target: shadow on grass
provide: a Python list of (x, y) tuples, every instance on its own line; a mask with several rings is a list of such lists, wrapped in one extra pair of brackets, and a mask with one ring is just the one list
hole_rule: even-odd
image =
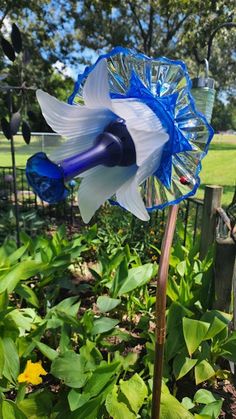
[(213, 150), (217, 151), (228, 150), (236, 150), (236, 145), (232, 144), (228, 144), (224, 143), (224, 144), (211, 143), (210, 147), (210, 151)]

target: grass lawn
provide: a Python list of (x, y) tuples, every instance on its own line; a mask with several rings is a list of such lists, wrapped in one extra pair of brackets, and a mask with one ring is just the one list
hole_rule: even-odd
[(215, 135), (211, 143), (209, 152), (202, 162), (202, 171), (200, 172), (201, 184), (196, 195), (196, 196), (203, 199), (204, 192), (204, 188), (206, 184), (211, 184), (220, 185), (224, 187), (223, 199), (222, 202), (224, 205), (228, 205), (232, 200), (235, 187), (236, 183), (236, 135)]
[[(224, 134), (222, 135), (216, 134), (213, 139), (210, 147), (210, 151), (203, 161), (203, 167), (200, 174), (201, 180), (201, 185), (196, 195), (199, 198), (203, 198), (204, 190), (204, 186), (207, 184), (214, 184), (224, 186), (223, 204), (226, 205), (230, 203), (232, 199), (236, 181), (236, 135), (230, 135)], [(29, 156), (37, 152), (42, 150), (41, 138), (33, 135), (30, 145), (26, 145), (20, 136), (16, 136), (15, 140), (16, 156), (16, 164), (20, 167), (24, 167)], [(0, 135), (0, 166), (10, 166), (11, 164), (10, 144), (4, 137)], [(59, 139), (56, 137), (47, 137), (45, 140), (45, 152), (49, 153), (51, 149), (59, 144)]]

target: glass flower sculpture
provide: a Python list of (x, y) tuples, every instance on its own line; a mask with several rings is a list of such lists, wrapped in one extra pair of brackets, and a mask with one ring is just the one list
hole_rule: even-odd
[(108, 54), (101, 56), (93, 66), (87, 68), (79, 77), (68, 104), (62, 102), (40, 90), (36, 93), (44, 117), (53, 130), (68, 140), (48, 158), (44, 153), (37, 153), (28, 160), (26, 172), (29, 183), (42, 200), (56, 202), (64, 199), (68, 192), (64, 182), (78, 176), (82, 178), (78, 194), (78, 201), (83, 221), (88, 222), (99, 207), (108, 199), (129, 211), (142, 220), (149, 220), (149, 211), (177, 203), (195, 193), (199, 185), (199, 173), (201, 169), (201, 160), (206, 155), (213, 132), (205, 117), (197, 111), (191, 93), (191, 82), (185, 64), (180, 61), (175, 61), (164, 58), (153, 59), (127, 49), (117, 47)]

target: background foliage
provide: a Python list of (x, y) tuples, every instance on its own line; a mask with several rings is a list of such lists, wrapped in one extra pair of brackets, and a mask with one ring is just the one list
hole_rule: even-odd
[[(76, 76), (82, 69), (81, 65), (95, 60), (97, 54), (107, 51), (117, 45), (121, 45), (136, 49), (152, 56), (165, 55), (171, 58), (182, 59), (186, 61), (191, 74), (195, 76), (198, 70), (196, 58), (196, 51), (201, 60), (206, 56), (208, 43), (210, 35), (221, 23), (234, 21), (234, 0), (228, 0), (226, 5), (223, 0), (192, 1), (188, 0), (150, 0), (146, 2), (139, 0), (126, 1), (108, 0), (85, 0), (81, 1), (73, 0), (52, 0), (28, 2), (24, 0), (17, 2), (3, 0), (0, 15), (0, 30), (5, 37), (10, 23), (15, 22), (24, 34), (24, 45), (30, 53), (31, 59), (25, 70), (27, 83), (44, 89), (61, 99), (65, 100), (73, 89), (73, 82), (64, 66), (69, 66), (74, 70), (70, 75)], [(236, 29), (222, 28), (217, 34), (213, 42), (210, 64), (211, 75), (217, 80), (218, 101), (213, 116), (213, 125), (216, 130), (235, 129), (235, 101), (233, 97), (235, 91), (234, 82)], [(43, 120), (37, 117), (32, 122), (33, 130), (46, 129)], [(28, 100), (33, 110), (38, 111), (34, 102), (33, 93)], [(10, 80), (17, 81), (16, 70), (10, 69)], [(0, 67), (2, 71), (7, 64), (2, 56)]]

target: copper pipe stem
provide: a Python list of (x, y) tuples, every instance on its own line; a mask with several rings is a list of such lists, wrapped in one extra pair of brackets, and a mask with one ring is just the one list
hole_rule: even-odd
[(162, 382), (163, 363), (164, 355), (164, 348), (166, 333), (166, 292), (168, 276), (170, 254), (175, 230), (178, 210), (178, 205), (174, 205), (169, 208), (168, 217), (161, 248), (161, 253), (157, 280), (156, 299), (156, 329), (155, 352), (153, 384), (152, 403), (152, 419), (160, 419), (161, 388)]

